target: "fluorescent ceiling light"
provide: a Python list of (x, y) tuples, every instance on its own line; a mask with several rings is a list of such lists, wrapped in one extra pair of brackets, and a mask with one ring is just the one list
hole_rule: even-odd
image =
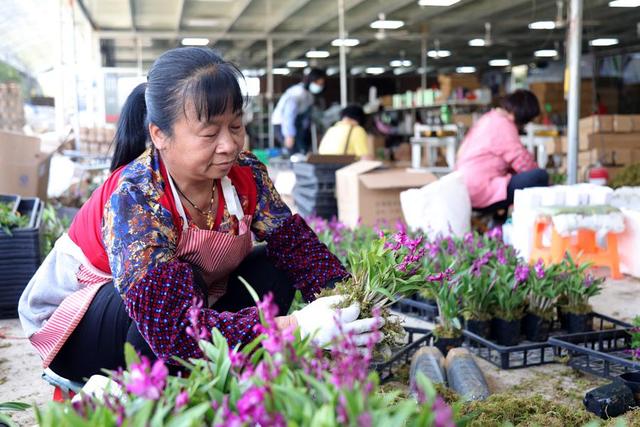
[(375, 21), (370, 24), (370, 27), (374, 29), (386, 29), (393, 30), (398, 29), (404, 26), (404, 21), (398, 20), (385, 20), (380, 19)]
[(552, 30), (556, 28), (556, 25), (554, 21), (537, 21), (529, 24), (528, 27), (529, 29), (538, 30)]
[(184, 20), (184, 24), (188, 26), (203, 27), (209, 27), (218, 26), (220, 23), (220, 19), (210, 18), (188, 18)]
[(476, 68), (472, 66), (461, 66), (456, 68), (456, 73), (465, 74), (470, 73), (474, 73), (476, 72)]
[(509, 66), (510, 64), (510, 60), (508, 59), (493, 59), (489, 61), (489, 65), (495, 67), (502, 67)]
[(468, 42), (468, 45), (474, 47), (482, 47), (486, 45), (485, 40), (480, 38), (475, 38), (477, 39), (473, 39)]
[(357, 75), (363, 72), (364, 71), (364, 67), (358, 66), (356, 66), (351, 68), (350, 73), (352, 75)]
[(451, 56), (451, 52), (448, 50), (429, 50), (427, 53), (428, 56), (432, 58), (443, 58)]
[(209, 39), (205, 38), (183, 38), (181, 42), (182, 45), (187, 46), (205, 46), (209, 44)]
[(534, 56), (539, 57), (545, 58), (554, 57), (558, 55), (558, 52), (554, 49), (542, 49), (544, 50), (539, 50), (534, 52)]
[(377, 75), (381, 74), (385, 72), (385, 69), (382, 67), (368, 67), (364, 70), (368, 74)]
[(357, 39), (351, 38), (348, 38), (344, 39), (335, 39), (331, 42), (332, 46), (333, 46), (340, 47), (338, 46), (352, 47), (356, 46), (361, 42)]
[(639, 7), (640, 5), (640, 0), (614, 0), (609, 2), (609, 6), (612, 7)]
[(600, 38), (592, 40), (588, 43), (592, 46), (610, 46), (617, 45), (620, 41), (616, 38)]
[(418, 2), (419, 6), (443, 6), (445, 7), (450, 6), (459, 2), (461, 0), (419, 0)]
[(411, 67), (397, 67), (399, 68), (394, 68), (393, 73), (395, 75), (400, 75), (405, 74), (411, 71), (413, 71), (413, 68)]
[(326, 70), (326, 74), (329, 76), (335, 75), (339, 73), (339, 68), (337, 67), (330, 67)]
[(413, 63), (409, 60), (405, 60), (393, 60), (390, 62), (390, 66), (393, 67), (410, 67), (412, 64)]
[(290, 68), (304, 68), (308, 66), (308, 62), (304, 60), (291, 60), (286, 63), (286, 66)]
[(260, 69), (244, 69), (242, 70), (242, 74), (246, 77), (259, 77), (265, 75), (266, 71), (262, 68)]
[(325, 50), (308, 50), (310, 51), (306, 52), (306, 57), (309, 58), (326, 58), (330, 56), (330, 52)]
[(290, 74), (290, 70), (287, 68), (273, 68), (272, 73), (275, 75), (286, 75)]

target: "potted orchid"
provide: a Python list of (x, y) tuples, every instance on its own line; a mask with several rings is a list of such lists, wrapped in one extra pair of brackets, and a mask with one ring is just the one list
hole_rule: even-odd
[(597, 295), (601, 292), (605, 278), (596, 278), (587, 271), (591, 264), (577, 264), (568, 253), (560, 265), (562, 270), (559, 276), (563, 278), (562, 285), (562, 293), (564, 305), (561, 307), (563, 313), (566, 317), (566, 325), (569, 333), (573, 333), (584, 332), (592, 330), (592, 318), (591, 316), (592, 308), (589, 302), (590, 298)]
[[(113, 385), (103, 396), (82, 394), (75, 402), (50, 403), (43, 409), (36, 408), (37, 423), (42, 427), (67, 426), (235, 426), (239, 427), (258, 426), (386, 426), (390, 425), (417, 426), (456, 426), (456, 411), (436, 395), (434, 388), (422, 374), (418, 379), (418, 400), (401, 398), (397, 392), (385, 393), (380, 388), (377, 374), (368, 371), (372, 348), (362, 352), (347, 333), (333, 348), (330, 357), (325, 357), (325, 351), (314, 346), (310, 338), (301, 339), (297, 331), (277, 329), (274, 319), (277, 310), (268, 296), (260, 305), (263, 321), (257, 328), (262, 334), (242, 349), (230, 349), (221, 333), (215, 329), (211, 332), (211, 340), (196, 338), (205, 358), (181, 361), (185, 375), (171, 377), (163, 361), (150, 362), (137, 356), (130, 346), (126, 348), (127, 370), (112, 375)], [(201, 326), (192, 323), (192, 330), (199, 331)]]
[(539, 342), (548, 340), (549, 333), (554, 319), (556, 303), (561, 291), (561, 283), (558, 283), (558, 273), (560, 266), (556, 264), (545, 268), (543, 261), (539, 260), (533, 267), (533, 272), (529, 277), (528, 287), (529, 291), (527, 298), (528, 304), (527, 312), (523, 320), (523, 329), (528, 340)]
[(490, 338), (490, 324), (492, 317), (491, 310), (494, 296), (492, 291), (496, 281), (495, 272), (491, 267), (484, 262), (486, 258), (481, 257), (475, 262), (474, 267), (459, 274), (460, 290), (462, 309), (462, 313), (465, 320), (465, 327), (468, 331), (485, 338)]
[(445, 356), (451, 348), (459, 347), (462, 343), (463, 338), (462, 333), (462, 325), (460, 319), (460, 312), (459, 293), (460, 287), (459, 282), (453, 275), (453, 271), (450, 267), (444, 271), (426, 276), (426, 283), (429, 294), (435, 296), (439, 314), (437, 320), (437, 324), (433, 331), (435, 339), (434, 344)]
[(495, 317), (493, 318), (491, 326), (493, 335), (499, 345), (512, 346), (516, 345), (520, 342), (521, 326), (521, 322), (524, 312), (528, 291), (527, 284), (530, 274), (529, 267), (525, 264), (518, 262), (514, 265), (510, 263), (502, 264), (498, 264), (495, 268), (495, 283), (493, 288)]

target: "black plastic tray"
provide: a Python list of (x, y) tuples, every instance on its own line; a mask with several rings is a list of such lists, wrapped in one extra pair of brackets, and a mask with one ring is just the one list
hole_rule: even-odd
[(568, 356), (568, 364), (575, 369), (605, 378), (612, 378), (629, 371), (640, 371), (640, 361), (633, 361), (630, 354), (625, 353), (630, 347), (631, 337), (626, 329), (613, 329), (615, 330), (598, 331), (557, 336), (550, 339), (550, 343), (557, 348), (558, 352), (561, 356)]
[(306, 189), (310, 191), (331, 192), (335, 192), (335, 182), (319, 182), (315, 180), (308, 179), (304, 177), (298, 177), (295, 183), (295, 187), (298, 187)]
[[(499, 345), (488, 339), (479, 336), (464, 329), (464, 345), (470, 349), (475, 355), (486, 360), (501, 369), (515, 369), (541, 365), (557, 362), (561, 355), (559, 349), (552, 344), (552, 337), (547, 342), (535, 342), (525, 341), (515, 346), (505, 346)], [(597, 331), (605, 330), (608, 321), (613, 327), (627, 327), (628, 324), (610, 317), (596, 313), (592, 313), (594, 329)], [(557, 329), (551, 332), (553, 336), (566, 335), (566, 331)]]
[(428, 345), (433, 332), (427, 329), (411, 327), (405, 327), (406, 335), (405, 340), (405, 344), (394, 352), (392, 356), (387, 360), (379, 362), (372, 362), (370, 366), (378, 372), (381, 382), (385, 382), (392, 378), (396, 374), (398, 369), (411, 363), (411, 359), (415, 353), (420, 347)]
[(391, 308), (405, 315), (427, 321), (435, 321), (439, 313), (437, 305), (432, 304), (420, 299), (406, 298), (402, 298), (395, 303)]

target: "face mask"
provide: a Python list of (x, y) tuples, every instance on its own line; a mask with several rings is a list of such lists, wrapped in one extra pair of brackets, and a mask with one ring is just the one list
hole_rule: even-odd
[(313, 94), (318, 94), (323, 91), (323, 86), (319, 85), (314, 82), (311, 82), (309, 85), (309, 91)]

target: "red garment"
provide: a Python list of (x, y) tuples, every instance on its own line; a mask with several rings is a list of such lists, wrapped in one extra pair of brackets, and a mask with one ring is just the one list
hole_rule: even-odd
[[(91, 197), (82, 207), (76, 215), (71, 225), (68, 233), (71, 240), (79, 246), (92, 265), (103, 272), (110, 274), (111, 271), (107, 254), (103, 244), (102, 233), (102, 225), (104, 208), (119, 184), (123, 166), (112, 173), (106, 181), (94, 191)], [(247, 197), (249, 209), (245, 214), (253, 216), (256, 210), (257, 198), (257, 189), (251, 166), (232, 166), (228, 175), (237, 192), (239, 197)], [(164, 193), (159, 201), (162, 206), (170, 211), (179, 237), (181, 232), (182, 221), (176, 208), (175, 201), (168, 183), (166, 168), (161, 164)], [(218, 182), (218, 205), (217, 214), (214, 229), (220, 225), (224, 208), (224, 199)]]

